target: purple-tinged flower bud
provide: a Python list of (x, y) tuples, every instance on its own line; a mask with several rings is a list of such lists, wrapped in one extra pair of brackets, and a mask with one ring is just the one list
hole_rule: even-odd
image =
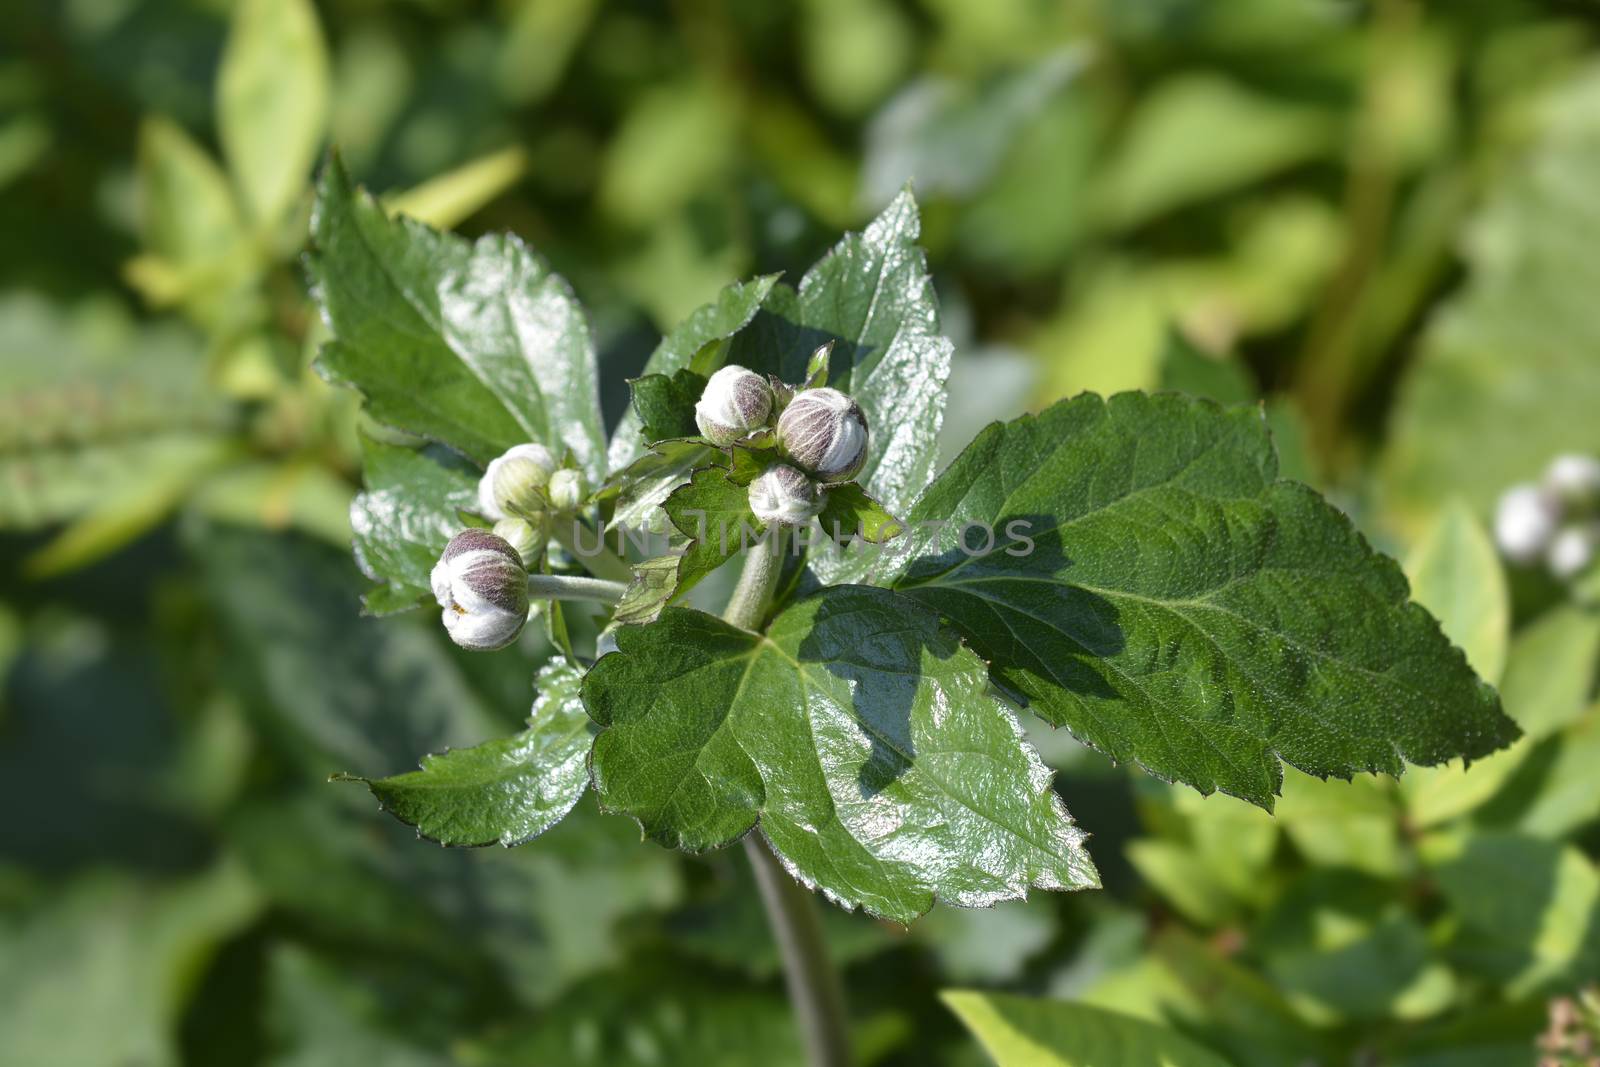
[(766, 426), (770, 419), (773, 405), (773, 390), (764, 377), (743, 367), (731, 365), (720, 369), (711, 376), (695, 408), (696, 423), (702, 435), (713, 444), (725, 447)]
[(484, 529), (468, 528), (451, 539), (431, 573), (431, 588), (442, 609), (443, 624), (456, 644), (470, 650), (496, 650), (514, 641), (527, 621), (529, 609), (528, 575), (515, 548), (501, 537)]
[(828, 485), (849, 481), (860, 471), (866, 459), (868, 436), (867, 420), (858, 404), (845, 394), (829, 387), (800, 391), (785, 409), (778, 420), (777, 433), (780, 448), (798, 466)]
[(492, 461), (479, 482), (478, 497), (479, 512), (489, 519), (497, 521), (515, 513), (530, 513), (542, 510), (544, 503), (541, 493), (549, 482), (558, 465), (555, 458), (547, 448), (535, 443), (525, 443), (513, 447)]
[(748, 496), (750, 506), (757, 519), (766, 524), (800, 526), (806, 524), (820, 512), (826, 499), (826, 493), (801, 471), (793, 467), (779, 464), (772, 467), (753, 481), (749, 487)]
[(1499, 499), (1494, 520), (1495, 541), (1504, 555), (1513, 562), (1524, 564), (1533, 562), (1545, 552), (1556, 533), (1562, 517), (1562, 510), (1559, 500), (1539, 487), (1531, 485), (1517, 485), (1507, 490)]

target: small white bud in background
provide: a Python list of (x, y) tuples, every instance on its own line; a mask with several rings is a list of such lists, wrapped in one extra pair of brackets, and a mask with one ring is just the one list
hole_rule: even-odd
[(542, 510), (543, 502), (539, 492), (546, 487), (558, 464), (548, 448), (534, 443), (516, 445), (491, 462), (479, 482), (478, 495), (479, 512), (489, 519), (499, 521), (514, 512), (532, 512)]
[(493, 526), (493, 533), (504, 540), (514, 548), (525, 565), (531, 564), (539, 555), (549, 540), (551, 525), (550, 515), (545, 512), (537, 512), (534, 519), (515, 517), (500, 520)]
[(546, 493), (551, 507), (557, 512), (569, 512), (575, 510), (582, 504), (584, 496), (584, 483), (582, 473), (576, 469), (564, 468), (554, 472), (550, 477)]
[(516, 549), (503, 538), (485, 530), (470, 528), (452, 538), (430, 575), (432, 590), (442, 609), (442, 620), (454, 643), (464, 648), (477, 651), (501, 649), (515, 640), (527, 621), (529, 609), (528, 576)]
[(749, 487), (748, 497), (752, 512), (762, 523), (795, 526), (806, 524), (821, 511), (826, 494), (801, 471), (793, 467), (779, 464), (771, 468), (753, 481)]
[(1572, 453), (1558, 456), (1549, 464), (1542, 483), (1546, 490), (1564, 500), (1586, 505), (1600, 501), (1600, 458), (1588, 455)]
[(1560, 501), (1535, 485), (1516, 485), (1504, 492), (1498, 502), (1494, 519), (1494, 538), (1502, 553), (1510, 560), (1523, 564), (1534, 562), (1546, 551), (1561, 521)]
[(696, 423), (702, 435), (716, 446), (727, 446), (766, 426), (771, 416), (773, 404), (773, 390), (764, 377), (743, 367), (730, 364), (713, 373), (695, 407)]
[(1600, 544), (1600, 525), (1594, 524), (1570, 526), (1560, 531), (1550, 543), (1546, 556), (1546, 564), (1553, 575), (1562, 580), (1574, 578), (1589, 567), (1594, 560)]
[(859, 472), (866, 459), (868, 436), (867, 422), (859, 405), (845, 394), (830, 388), (804, 390), (796, 395), (780, 416), (777, 426), (779, 446), (794, 463), (826, 484), (848, 481)]

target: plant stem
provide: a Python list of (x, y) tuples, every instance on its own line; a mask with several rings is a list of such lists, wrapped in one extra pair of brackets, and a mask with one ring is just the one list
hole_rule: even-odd
[(576, 601), (590, 601), (602, 603), (616, 603), (626, 591), (627, 587), (623, 582), (584, 577), (535, 574), (529, 574), (528, 579), (530, 598), (536, 600), (550, 599)]
[(757, 831), (750, 832), (743, 841), (782, 960), (789, 997), (806, 1046), (811, 1067), (848, 1067), (851, 1061), (843, 1000), (838, 976), (829, 959), (815, 898), (785, 871)]
[[(789, 998), (806, 1047), (811, 1067), (847, 1067), (851, 1063), (847, 1023), (839, 978), (828, 957), (820, 916), (814, 897), (785, 871), (756, 829), (742, 839), (758, 887), (770, 927), (782, 958)], [(781, 572), (787, 530), (777, 527), (770, 545), (757, 546), (747, 554), (740, 578), (723, 616), (725, 621), (745, 629), (757, 629), (765, 616)]]
[(556, 519), (552, 526), (553, 535), (559, 544), (583, 566), (599, 579), (628, 584), (633, 578), (632, 568), (626, 561), (605, 547), (603, 533), (593, 533), (594, 541), (588, 544), (580, 544), (580, 533), (589, 534), (587, 526), (576, 516), (568, 515)]

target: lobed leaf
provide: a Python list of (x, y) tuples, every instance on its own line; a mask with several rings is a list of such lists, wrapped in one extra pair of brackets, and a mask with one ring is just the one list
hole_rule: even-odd
[[(1394, 562), (1372, 551), (1348, 520), (1307, 487), (1277, 478), (1276, 459), (1259, 413), (1173, 395), (1127, 394), (1106, 400), (1089, 393), (982, 433), (906, 515), (910, 533), (875, 565), (882, 581), (948, 618), (990, 665), (995, 682), (1039, 715), (1119, 760), (1131, 758), (1162, 778), (1232, 794), (1269, 808), (1282, 780), (1280, 759), (1313, 775), (1348, 777), (1359, 770), (1401, 774), (1402, 760), (1423, 764), (1483, 756), (1513, 740), (1520, 732), (1424, 609), (1408, 602), (1406, 581)], [(857, 575), (873, 570), (857, 556)]]
[(830, 588), (781, 612), (764, 638), (693, 610), (669, 609), (654, 624), (618, 630), (619, 653), (603, 656), (584, 681), (583, 698), (590, 715), (602, 726), (590, 760), (602, 806), (633, 816), (652, 839), (693, 852), (728, 845), (758, 824), (791, 873), (839, 903), (904, 923), (928, 909), (936, 896), (971, 907), (1020, 896), (1031, 886), (1069, 890), (1099, 883), (1078, 831), (1050, 787), (1050, 776), (1008, 712), (988, 695), (983, 663), (924, 612), (892, 592), (862, 587)]

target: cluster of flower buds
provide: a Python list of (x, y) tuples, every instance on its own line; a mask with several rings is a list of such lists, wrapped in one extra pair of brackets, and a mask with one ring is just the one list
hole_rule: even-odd
[(859, 405), (846, 394), (828, 387), (805, 388), (796, 393), (784, 385), (775, 390), (766, 378), (744, 367), (726, 366), (711, 376), (696, 407), (696, 422), (704, 438), (722, 447), (741, 441), (758, 441), (771, 424), (776, 408), (775, 444), (784, 462), (772, 466), (749, 485), (749, 500), (754, 515), (764, 523), (794, 526), (805, 525), (823, 509), (827, 487), (851, 481), (861, 470), (867, 457), (868, 423)]
[(1570, 453), (1553, 459), (1540, 483), (1514, 485), (1501, 496), (1495, 513), (1494, 536), (1503, 555), (1517, 564), (1530, 565), (1542, 560), (1553, 576), (1564, 580), (1574, 578), (1589, 567), (1600, 550), (1600, 458)]
[(548, 448), (536, 443), (526, 443), (515, 446), (490, 462), (478, 485), (478, 512), (495, 523), (494, 532), (517, 550), (524, 561), (531, 564), (549, 540), (554, 515), (573, 511), (581, 505), (585, 490), (582, 474), (578, 470), (561, 466)]
[(487, 530), (468, 528), (451, 539), (431, 573), (431, 588), (441, 608), (444, 626), (457, 645), (476, 652), (504, 648), (516, 639), (528, 619), (530, 604), (528, 574), (518, 550), (504, 538)]

